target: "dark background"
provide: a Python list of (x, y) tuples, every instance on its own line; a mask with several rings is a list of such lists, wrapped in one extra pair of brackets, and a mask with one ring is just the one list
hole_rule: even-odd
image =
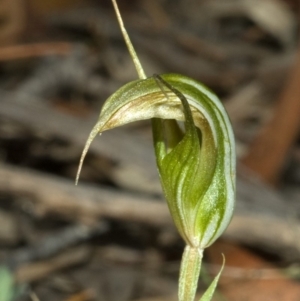
[[(0, 301), (19, 300), (119, 300), (176, 300), (178, 271), (184, 245), (173, 225), (161, 192), (154, 160), (149, 122), (141, 122), (108, 132), (96, 138), (86, 158), (78, 187), (73, 186), (79, 160), (86, 139), (106, 98), (124, 84), (138, 77), (124, 44), (110, 1), (56, 0), (1, 0), (0, 8)], [(147, 75), (175, 72), (187, 75), (204, 83), (219, 95), (230, 116), (236, 137), (238, 164), (237, 207), (231, 224), (221, 239), (206, 251), (204, 269), (199, 285), (199, 293), (205, 289), (220, 267), (223, 252), (226, 257), (226, 265), (215, 300), (300, 300), (300, 244), (300, 143), (299, 139), (300, 111), (299, 2), (276, 0), (118, 0), (124, 21)]]

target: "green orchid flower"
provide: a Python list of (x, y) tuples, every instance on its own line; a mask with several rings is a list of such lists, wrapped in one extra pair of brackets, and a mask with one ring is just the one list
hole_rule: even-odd
[[(221, 103), (215, 95), (204, 86), (194, 80), (184, 76), (175, 74), (166, 74), (166, 75), (151, 77), (144, 80), (136, 80), (125, 85), (108, 98), (103, 107), (98, 121), (91, 133), (83, 153), (81, 164), (90, 144), (99, 133), (139, 120), (153, 119), (153, 128), (156, 157), (162, 185), (173, 219), (181, 235), (187, 244), (203, 249), (215, 241), (225, 229), (229, 223), (233, 212), (235, 183), (235, 154), (233, 133), (226, 113)], [(179, 126), (177, 121), (185, 121), (185, 134)]]
[[(186, 76), (175, 74), (166, 74), (159, 76), (146, 77), (125, 29), (115, 0), (112, 0), (115, 8), (123, 35), (138, 72), (140, 79), (127, 83), (106, 100), (101, 111), (98, 121), (92, 130), (85, 146), (81, 159), (76, 181), (77, 182), (84, 158), (94, 138), (100, 133), (135, 121), (151, 119), (155, 152), (158, 170), (164, 194), (173, 220), (181, 236), (186, 244), (181, 265), (179, 284), (179, 301), (192, 301), (195, 297), (203, 253), (204, 249), (212, 244), (225, 230), (232, 218), (235, 200), (235, 187), (236, 161), (234, 136), (228, 116), (222, 104), (215, 94), (202, 84)], [(200, 301), (210, 301), (214, 292), (221, 272), (221, 270), (203, 296)]]

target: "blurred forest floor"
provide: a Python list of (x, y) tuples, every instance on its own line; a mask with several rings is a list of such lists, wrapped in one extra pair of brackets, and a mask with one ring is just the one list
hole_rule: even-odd
[[(94, 141), (85, 161), (78, 187), (73, 184), (83, 146), (105, 99), (125, 83), (138, 78), (123, 41), (110, 1), (82, 0), (3, 0), (0, 4), (0, 291), (0, 300), (83, 301), (91, 300), (122, 301), (159, 301), (176, 300), (179, 267), (183, 244), (173, 225), (163, 198), (155, 166), (149, 122), (140, 122), (104, 134)], [(300, 301), (300, 293), (300, 51), (299, 36), (300, 8), (298, 0), (118, 0), (124, 21), (147, 74), (181, 73), (201, 81), (218, 94), (230, 115), (236, 136), (238, 161), (237, 204), (234, 218), (222, 238), (205, 252), (205, 268), (199, 284), (199, 295), (220, 268), (221, 253), (225, 253), (226, 265), (214, 301), (258, 301), (263, 300)]]

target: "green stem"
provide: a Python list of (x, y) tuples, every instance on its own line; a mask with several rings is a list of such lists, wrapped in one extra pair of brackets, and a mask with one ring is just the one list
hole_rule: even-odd
[(142, 66), (138, 57), (131, 41), (124, 25), (116, 0), (112, 0), (112, 1), (115, 11), (119, 24), (120, 28), (127, 46), (128, 50), (130, 54), (140, 79), (145, 79), (147, 78), (144, 71)]
[(185, 246), (180, 269), (179, 284), (179, 301), (194, 301), (198, 284), (198, 281), (200, 273), (201, 265), (203, 254), (203, 250), (201, 249), (189, 246)]

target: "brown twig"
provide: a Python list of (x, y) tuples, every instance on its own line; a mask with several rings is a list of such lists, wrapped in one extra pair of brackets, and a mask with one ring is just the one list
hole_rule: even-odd
[(18, 268), (15, 273), (15, 278), (16, 282), (21, 283), (26, 283), (39, 280), (58, 270), (72, 266), (83, 262), (89, 258), (91, 251), (89, 247), (85, 245), (81, 245), (67, 250), (50, 259), (38, 262), (26, 264), (19, 267)]
[[(105, 156), (117, 162), (123, 162), (112, 171), (114, 179), (121, 186), (133, 189), (138, 189), (158, 194), (161, 190), (158, 180), (152, 148), (152, 144), (148, 141), (129, 132), (121, 129), (115, 129), (112, 135), (104, 133), (101, 138), (95, 139), (90, 148), (91, 151)], [(3, 97), (0, 103), (0, 115), (20, 122), (30, 128), (63, 138), (77, 145), (83, 146), (92, 127), (93, 123), (95, 123), (98, 117), (96, 114), (87, 120), (60, 113), (48, 104), (40, 100), (36, 102), (32, 101), (32, 97), (20, 93), (18, 97)], [(120, 151), (120, 145), (117, 141), (122, 141), (122, 151)]]
[(44, 56), (55, 55), (65, 55), (69, 54), (73, 47), (71, 43), (65, 42), (49, 42), (47, 43), (37, 43), (18, 45), (8, 46), (0, 48), (0, 62), (7, 61), (32, 58)]
[(250, 147), (248, 155), (242, 160), (243, 164), (261, 177), (263, 181), (272, 185), (278, 184), (279, 177), (288, 152), (291, 146), (295, 140), (299, 132), (300, 124), (300, 59), (300, 46), (299, 48), (298, 55), (294, 70), (293, 70), (285, 88), (276, 106), (271, 120), (261, 131)]
[[(108, 189), (100, 186), (96, 187), (91, 185), (81, 184), (75, 188), (73, 182), (65, 179), (6, 165), (1, 165), (0, 172), (0, 192), (17, 196), (26, 195), (28, 200), (33, 203), (33, 208), (42, 215), (53, 214), (61, 216), (68, 220), (76, 221), (80, 220), (89, 221), (94, 221), (102, 217), (107, 217), (120, 220), (136, 222), (162, 228), (170, 228), (172, 224), (166, 203), (161, 202), (154, 198), (130, 192)], [(292, 217), (294, 212), (299, 212), (299, 202), (290, 200), (289, 207), (280, 196), (257, 181), (239, 179), (238, 184), (236, 213), (229, 227), (223, 236), (250, 245), (258, 245), (263, 248), (280, 252), (281, 256), (289, 259), (294, 258), (299, 258), (300, 245), (299, 241), (300, 221), (296, 217)]]
[(43, 260), (48, 258), (66, 249), (79, 243), (87, 240), (97, 235), (103, 234), (107, 230), (107, 226), (103, 223), (99, 223), (93, 226), (81, 225), (83, 224), (69, 226), (58, 232), (53, 235), (48, 236), (43, 239), (32, 246), (19, 249), (11, 254), (8, 260), (9, 265), (12, 267), (17, 267), (25, 263), (27, 264), (32, 261), (39, 260)]

